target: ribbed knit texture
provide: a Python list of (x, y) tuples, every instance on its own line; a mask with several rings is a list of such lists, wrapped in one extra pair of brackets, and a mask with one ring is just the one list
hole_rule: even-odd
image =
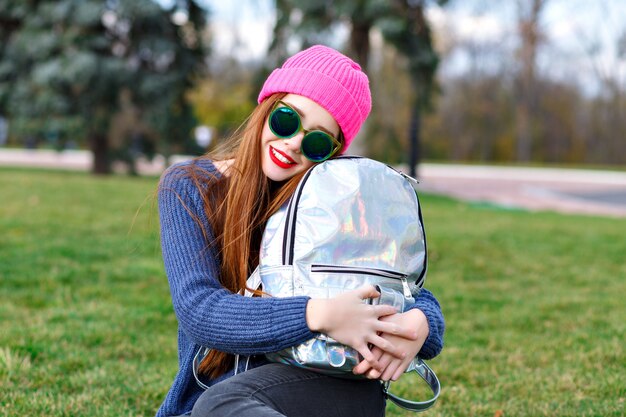
[[(158, 193), (162, 251), (174, 308), (179, 325), (178, 336), (179, 371), (163, 403), (157, 413), (157, 417), (176, 416), (189, 412), (202, 391), (195, 381), (192, 370), (193, 357), (201, 346), (253, 357), (249, 367), (255, 367), (265, 363), (261, 354), (278, 350), (301, 343), (315, 335), (306, 326), (306, 304), (309, 297), (273, 298), (248, 298), (233, 294), (221, 287), (218, 278), (219, 265), (215, 251), (208, 248), (199, 227), (188, 211), (202, 221), (206, 228), (210, 230), (204, 211), (200, 193), (189, 178), (185, 178), (182, 164), (171, 167), (163, 176)], [(415, 305), (426, 314), (430, 328), (430, 334), (420, 353), (423, 358), (433, 357), (442, 349), (444, 322), (438, 302), (428, 290), (423, 290)], [(205, 160), (194, 162), (211, 174), (219, 175), (210, 161)], [(205, 381), (209, 386), (233, 375), (232, 371), (216, 380)], [(242, 359), (240, 369), (245, 366)]]
[(272, 94), (279, 92), (293, 93), (304, 96), (316, 102), (328, 111), (337, 122), (343, 133), (345, 141), (344, 153), (358, 132), (361, 126), (371, 111), (371, 96), (368, 78), (359, 65), (349, 58), (333, 49), (322, 45), (316, 45), (298, 53), (286, 60), (282, 67), (274, 70), (265, 82), (258, 98), (259, 103)]

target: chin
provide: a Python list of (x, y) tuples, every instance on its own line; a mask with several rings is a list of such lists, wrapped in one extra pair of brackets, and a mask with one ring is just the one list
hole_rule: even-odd
[(263, 172), (268, 179), (275, 182), (282, 182), (287, 180), (297, 174), (300, 170), (283, 170), (279, 168), (271, 169), (274, 167), (263, 167)]

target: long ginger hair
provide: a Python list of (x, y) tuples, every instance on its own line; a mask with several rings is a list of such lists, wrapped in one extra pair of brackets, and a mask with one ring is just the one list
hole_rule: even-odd
[[(204, 210), (213, 232), (214, 240), (209, 242), (210, 235), (200, 221), (196, 220), (209, 244), (219, 253), (220, 268), (219, 282), (227, 289), (234, 293), (239, 293), (246, 288), (246, 280), (258, 263), (260, 242), (266, 222), (289, 198), (294, 192), (304, 173), (304, 171), (281, 183), (273, 182), (264, 175), (261, 164), (262, 132), (267, 119), (276, 102), (284, 97), (286, 93), (278, 93), (269, 97), (256, 107), (242, 127), (219, 149), (200, 158), (221, 161), (234, 159), (234, 163), (228, 168), (227, 174), (218, 178), (207, 174), (194, 164), (188, 166), (187, 173), (200, 191), (204, 204)], [(201, 373), (213, 378), (223, 374), (233, 365), (234, 355), (212, 349), (202, 361), (199, 367)], [(343, 138), (340, 133), (338, 140), (343, 144)]]

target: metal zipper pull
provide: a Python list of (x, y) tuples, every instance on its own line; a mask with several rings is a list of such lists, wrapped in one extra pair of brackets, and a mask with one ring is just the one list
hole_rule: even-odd
[(412, 298), (412, 296), (408, 282), (406, 278), (407, 277), (404, 277), (400, 278), (401, 282), (402, 282), (403, 292), (404, 297), (408, 299), (411, 298)]

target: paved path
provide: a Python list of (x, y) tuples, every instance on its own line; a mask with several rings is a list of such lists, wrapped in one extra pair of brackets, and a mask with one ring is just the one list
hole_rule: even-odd
[[(60, 152), (52, 150), (38, 150), (4, 149), (0, 148), (0, 166), (34, 167), (82, 171), (89, 171), (93, 163), (93, 156), (91, 152), (80, 150), (68, 150)], [(165, 164), (164, 158), (159, 155), (151, 161), (140, 159), (137, 164), (138, 172), (143, 175), (157, 175), (163, 171)], [(172, 157), (170, 163), (174, 163), (180, 160), (188, 159), (190, 157), (177, 155)], [(119, 171), (123, 171), (124, 167), (121, 165), (113, 168)]]
[[(552, 210), (567, 213), (576, 213), (620, 217), (626, 217), (626, 172), (570, 169), (499, 167), (487, 166), (440, 164), (422, 164), (419, 171), (420, 181), (420, 188), (427, 192), (442, 194), (469, 201), (486, 202), (504, 207), (524, 208), (531, 210)], [(32, 166), (86, 171), (91, 167), (92, 157), (90, 153), (85, 151), (57, 151), (0, 149), (0, 166)], [(152, 162), (140, 161), (138, 167), (140, 173), (157, 175), (163, 170), (164, 162), (162, 158), (156, 158)], [(171, 162), (187, 159), (187, 156), (174, 156)]]
[(438, 164), (423, 164), (420, 168), (420, 187), (425, 191), (446, 195), (469, 201), (482, 201), (506, 207), (517, 207), (532, 210), (552, 210), (567, 213), (589, 214), (619, 217), (626, 217), (626, 172), (570, 169), (501, 167), (487, 166), (473, 166)]

